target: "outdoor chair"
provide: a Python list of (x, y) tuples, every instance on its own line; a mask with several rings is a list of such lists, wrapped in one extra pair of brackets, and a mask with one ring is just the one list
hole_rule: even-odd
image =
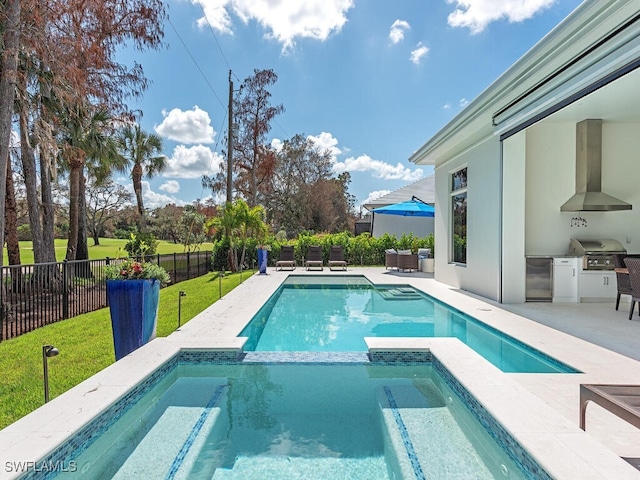
[(323, 271), (323, 267), (322, 248), (319, 246), (309, 246), (307, 250), (306, 263), (305, 263), (307, 271), (313, 268), (318, 268)]
[(407, 252), (399, 251), (397, 258), (397, 269), (403, 271), (410, 270), (418, 270), (418, 255)]
[(629, 312), (629, 320), (631, 320), (636, 302), (639, 304), (639, 315), (640, 313), (640, 258), (632, 258), (626, 257), (624, 261), (629, 273), (629, 280), (631, 287), (631, 304)]
[(617, 284), (617, 294), (616, 299), (615, 310), (618, 310), (621, 297), (622, 294), (628, 295), (632, 295), (631, 287), (630, 282), (630, 278), (629, 274), (622, 271), (618, 271), (622, 269), (617, 268), (615, 269)]
[(398, 261), (398, 254), (396, 250), (392, 249), (387, 249), (385, 252), (385, 269), (389, 269), (389, 268), (393, 269), (397, 269)]
[(279, 259), (276, 263), (276, 270), (282, 270), (285, 268), (292, 270), (296, 269), (296, 265), (293, 246), (281, 246), (280, 255)]
[(344, 249), (342, 245), (332, 245), (330, 249), (330, 253), (328, 265), (329, 269), (332, 270), (335, 268), (342, 268), (343, 270), (347, 270), (347, 263), (344, 258)]
[(617, 285), (617, 294), (615, 308), (616, 312), (619, 308), (619, 305), (622, 294), (631, 295), (631, 287), (629, 279), (629, 275), (624, 263), (624, 255), (615, 255), (614, 259), (615, 265), (615, 269)]

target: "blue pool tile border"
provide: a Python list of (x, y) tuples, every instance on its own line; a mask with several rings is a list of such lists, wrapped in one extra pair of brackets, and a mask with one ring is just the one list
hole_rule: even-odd
[(365, 363), (370, 362), (366, 352), (246, 352), (242, 358), (242, 363), (267, 363), (271, 364), (284, 363), (297, 363), (330, 364), (342, 364)]
[(371, 362), (389, 362), (393, 363), (400, 362), (406, 362), (410, 363), (417, 362), (422, 363), (427, 362), (427, 363), (432, 361), (432, 355), (429, 350), (419, 351), (381, 351), (371, 351), (369, 355)]
[(90, 421), (77, 432), (57, 447), (40, 461), (37, 462), (35, 469), (30, 470), (19, 478), (26, 480), (46, 480), (56, 477), (59, 471), (45, 471), (46, 465), (63, 465), (63, 462), (75, 459), (97, 438), (105, 432), (109, 427), (123, 416), (125, 412), (149, 390), (159, 383), (163, 378), (178, 365), (178, 357), (174, 356), (128, 392), (121, 398)]
[(504, 449), (507, 454), (521, 469), (527, 478), (531, 480), (554, 480), (513, 437), (488, 411), (449, 371), (435, 356), (432, 361), (432, 367), (444, 380), (476, 418), (493, 439)]
[(216, 390), (205, 408), (191, 430), (188, 436), (174, 460), (164, 480), (173, 480), (181, 467), (188, 453), (201, 430), (206, 420), (215, 406), (222, 393), (227, 387), (226, 385), (221, 385)]
[(241, 357), (243, 351), (237, 350), (218, 350), (196, 349), (182, 349), (178, 355), (178, 362), (181, 364), (196, 364), (204, 362), (211, 362), (215, 363), (224, 362), (237, 362)]
[(414, 473), (416, 479), (421, 480), (427, 480), (420, 464), (412, 442), (408, 432), (391, 391), (389, 387), (384, 386), (384, 390), (395, 421), (400, 433), (401, 438)]
[(364, 364), (403, 365), (430, 364), (446, 383), (455, 393), (490, 435), (531, 480), (552, 480), (552, 478), (531, 456), (493, 417), (475, 398), (449, 371), (441, 362), (428, 351), (383, 351), (375, 352), (370, 358), (366, 352), (251, 352), (243, 353), (236, 350), (199, 350), (185, 349), (178, 353), (91, 421), (36, 464), (36, 468), (25, 473), (19, 478), (31, 480), (52, 479), (60, 472), (54, 471), (47, 472), (42, 466), (59, 464), (60, 465), (75, 459), (114, 423), (137, 401), (149, 390), (154, 387), (169, 373), (179, 365), (188, 365), (205, 363), (218, 364), (278, 364), (291, 363), (320, 365), (325, 364)]

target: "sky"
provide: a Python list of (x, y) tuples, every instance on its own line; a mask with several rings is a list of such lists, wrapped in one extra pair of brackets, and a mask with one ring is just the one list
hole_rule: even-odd
[[(154, 208), (170, 204), (184, 205), (211, 197), (212, 192), (201, 187), (201, 177), (217, 173), (227, 131), (229, 71), (236, 90), (255, 70), (272, 69), (279, 79), (270, 89), (272, 105), (283, 104), (285, 111), (275, 118), (266, 140), (276, 148), (284, 141), (299, 133), (331, 151), (334, 173), (351, 172), (350, 190), (359, 205), (434, 173), (432, 166), (418, 166), (407, 159), (582, 2), (575, 0), (167, 0), (164, 48), (154, 51), (120, 50), (117, 60), (126, 65), (141, 64), (152, 85), (141, 98), (129, 102), (130, 107), (141, 112), (140, 124), (144, 131), (158, 134), (163, 140), (168, 169), (152, 179), (146, 179), (143, 186), (145, 207)], [(129, 185), (130, 180), (118, 177), (117, 181)]]

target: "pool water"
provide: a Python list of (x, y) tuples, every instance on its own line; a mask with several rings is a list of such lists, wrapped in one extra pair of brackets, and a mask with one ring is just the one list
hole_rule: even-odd
[(249, 337), (243, 348), (248, 351), (367, 351), (364, 337), (457, 337), (504, 372), (535, 373), (575, 373), (576, 370), (476, 320), (449, 307), (406, 285), (373, 285), (363, 277), (315, 277), (311, 280), (300, 277), (289, 277), (253, 318), (239, 336)]
[(92, 444), (74, 456), (79, 472), (68, 473), (72, 478), (95, 479), (261, 479), (325, 479), (329, 478), (372, 479), (424, 478), (433, 479), (525, 479), (524, 473), (465, 406), (430, 365), (322, 364), (211, 364), (178, 366), (131, 407)]

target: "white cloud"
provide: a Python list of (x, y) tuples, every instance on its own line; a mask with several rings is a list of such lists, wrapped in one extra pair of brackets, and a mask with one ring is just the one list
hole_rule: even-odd
[(415, 181), (423, 177), (422, 169), (411, 170), (410, 168), (405, 167), (399, 163), (395, 166), (379, 160), (375, 160), (366, 155), (361, 155), (357, 158), (351, 157), (342, 162), (338, 162), (333, 165), (334, 172), (339, 173), (347, 171), (351, 172), (356, 171), (365, 172), (370, 171), (374, 177), (383, 179), (392, 180)]
[(459, 106), (462, 108), (466, 107), (469, 103), (469, 100), (465, 98), (461, 98), (459, 102)]
[(142, 181), (142, 192), (144, 205), (145, 209), (153, 209), (165, 206), (169, 204), (174, 204), (178, 206), (183, 206), (187, 203), (172, 196), (162, 194), (152, 191), (149, 182), (145, 181)]
[(448, 24), (453, 27), (465, 27), (470, 29), (471, 33), (476, 34), (483, 31), (490, 23), (504, 18), (510, 22), (521, 22), (530, 18), (540, 11), (550, 7), (556, 0), (447, 0), (448, 3), (455, 4), (456, 8), (448, 17)]
[(226, 7), (230, 2), (229, 0), (192, 0), (192, 4), (199, 5), (202, 7), (205, 16), (197, 20), (197, 25), (201, 28), (207, 27), (208, 24), (215, 30), (220, 33), (233, 35), (233, 25), (228, 11)]
[[(152, 191), (149, 182), (143, 180), (141, 183), (143, 200), (145, 209), (153, 209), (171, 204), (182, 206), (187, 205), (184, 201), (172, 196), (162, 194)], [(132, 198), (135, 198), (132, 184), (129, 178), (119, 177), (116, 182), (124, 186), (126, 190), (132, 194)], [(135, 199), (131, 204), (135, 206)]]
[(190, 0), (195, 4), (199, 4), (203, 7), (206, 18), (198, 19), (198, 26), (205, 27), (209, 23), (211, 27), (221, 33), (232, 34), (233, 28), (231, 13), (235, 14), (245, 25), (253, 19), (266, 30), (265, 36), (281, 43), (283, 52), (294, 47), (296, 39), (303, 38), (309, 38), (324, 41), (334, 32), (339, 32), (347, 21), (346, 14), (354, 5), (354, 0), (315, 0), (293, 1), (255, 0)]
[(410, 59), (413, 63), (417, 65), (421, 62), (422, 58), (426, 56), (430, 49), (421, 42), (419, 42), (414, 50), (411, 51)]
[(165, 177), (190, 178), (198, 178), (204, 175), (211, 175), (219, 172), (219, 163), (225, 159), (218, 153), (213, 151), (208, 147), (201, 145), (196, 145), (191, 147), (187, 147), (183, 145), (179, 145), (174, 148), (172, 156), (167, 161), (167, 168), (161, 173)]
[(180, 183), (177, 181), (173, 180), (169, 180), (160, 186), (159, 189), (168, 193), (174, 194), (179, 192), (180, 190)]
[(402, 41), (404, 39), (404, 35), (405, 31), (411, 28), (409, 22), (402, 20), (399, 19), (395, 20), (390, 29), (389, 38), (392, 44), (395, 45)]
[(451, 109), (451, 105), (449, 103), (445, 103), (447, 104), (443, 105), (443, 109), (446, 110), (447, 110)]
[(337, 156), (342, 153), (341, 149), (337, 147), (339, 141), (330, 133), (322, 132), (317, 136), (309, 135), (307, 138), (313, 142), (317, 146), (322, 150), (329, 150), (331, 157), (332, 162), (337, 162)]
[(362, 200), (361, 204), (366, 204), (386, 195), (392, 192), (390, 191), (392, 190), (377, 190), (379, 191), (374, 191), (369, 193), (367, 198), (363, 201)]
[(280, 152), (282, 150), (284, 143), (283, 141), (277, 138), (273, 138), (275, 139), (272, 139), (271, 144), (272, 149), (276, 152)]
[(219, 191), (214, 195), (212, 196), (211, 194), (207, 195), (201, 199), (200, 200), (202, 204), (204, 204), (210, 201), (215, 205), (224, 205), (226, 201), (226, 192), (224, 191)]
[(156, 133), (173, 141), (189, 144), (204, 143), (212, 143), (215, 133), (213, 127), (210, 125), (211, 121), (207, 112), (201, 109), (197, 105), (191, 110), (183, 111), (177, 107), (168, 112), (165, 110), (161, 111), (164, 118), (161, 124), (154, 126)]

